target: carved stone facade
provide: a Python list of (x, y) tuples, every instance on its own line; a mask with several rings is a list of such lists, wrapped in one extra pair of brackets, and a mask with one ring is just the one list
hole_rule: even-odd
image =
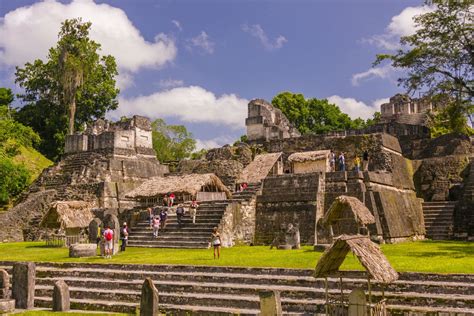
[(248, 105), (248, 116), (246, 120), (247, 132), (247, 137), (249, 141), (267, 141), (277, 139), (283, 139), (301, 136), (297, 129), (293, 127), (284, 114), (279, 110), (263, 99), (253, 99)]

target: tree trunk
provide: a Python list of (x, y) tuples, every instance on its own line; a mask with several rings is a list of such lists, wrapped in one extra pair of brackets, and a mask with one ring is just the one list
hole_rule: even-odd
[(76, 112), (76, 101), (75, 92), (72, 97), (71, 102), (69, 106), (69, 126), (68, 133), (69, 135), (73, 135), (74, 133), (75, 112)]

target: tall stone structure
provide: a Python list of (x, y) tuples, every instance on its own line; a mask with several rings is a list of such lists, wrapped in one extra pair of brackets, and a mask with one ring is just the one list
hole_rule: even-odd
[(135, 188), (150, 177), (161, 176), (168, 172), (168, 167), (159, 163), (152, 145), (152, 134), (151, 123), (148, 118), (139, 116), (134, 117), (116, 122), (111, 122), (100, 119), (85, 128), (85, 132), (67, 136), (65, 142), (65, 152), (61, 160), (53, 166), (44, 170), (40, 176), (30, 187), (24, 198), (14, 207), (4, 214), (0, 214), (0, 221), (5, 222), (10, 229), (6, 231), (0, 231), (0, 241), (18, 241), (41, 238), (41, 234), (34, 227), (46, 211), (49, 203), (59, 200), (82, 200), (91, 202), (96, 208), (103, 209), (118, 215), (123, 210), (132, 208), (136, 205), (135, 201), (125, 198), (126, 193)]
[(288, 120), (282, 112), (263, 99), (253, 99), (248, 105), (248, 116), (246, 120), (247, 132), (247, 137), (249, 141), (265, 141), (283, 139), (295, 137), (299, 137), (301, 135), (298, 131)]

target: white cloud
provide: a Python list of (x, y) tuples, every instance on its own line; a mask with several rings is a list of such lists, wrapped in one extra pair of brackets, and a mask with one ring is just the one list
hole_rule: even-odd
[(172, 20), (171, 22), (174, 24), (179, 31), (182, 31), (183, 29), (180, 22), (177, 20)]
[(245, 24), (241, 27), (244, 32), (248, 33), (259, 40), (264, 47), (265, 49), (270, 51), (279, 49), (283, 47), (283, 46), (287, 41), (287, 40), (284, 36), (280, 35), (273, 41), (270, 40), (267, 35), (263, 29), (259, 24), (251, 25), (249, 25)]
[(400, 44), (399, 43), (400, 37), (414, 34), (416, 30), (415, 22), (412, 20), (415, 16), (427, 13), (433, 11), (435, 7), (429, 6), (420, 6), (416, 7), (407, 7), (401, 12), (397, 15), (392, 17), (391, 21), (386, 28), (384, 33), (376, 35), (364, 40), (369, 43), (385, 49), (392, 50), (400, 48)]
[(374, 100), (370, 106), (365, 103), (357, 100), (353, 98), (346, 98), (336, 95), (334, 95), (327, 98), (329, 102), (337, 105), (341, 110), (343, 112), (349, 115), (353, 119), (360, 117), (360, 118), (365, 119), (372, 118), (373, 113), (380, 110), (380, 104), (388, 102), (388, 98)]
[[(48, 0), (28, 6), (21, 7), (7, 13), (0, 21), (0, 66), (21, 66), (26, 62), (39, 58), (43, 59), (47, 57), (48, 49), (56, 44), (61, 22), (69, 18), (83, 17), (83, 21), (88, 21), (92, 22), (90, 37), (102, 45), (101, 54), (110, 54), (115, 56), (120, 72), (130, 74), (136, 72), (141, 68), (158, 68), (175, 59), (177, 52), (176, 44), (164, 34), (157, 34), (152, 41), (145, 40), (138, 29), (131, 22), (124, 11), (107, 4), (97, 4), (90, 0), (75, 0), (68, 4), (63, 4), (54, 0)], [(122, 83), (130, 83), (131, 77), (122, 78)]]
[(182, 80), (169, 79), (171, 78), (167, 79), (161, 79), (158, 84), (161, 88), (168, 89), (182, 86), (184, 85), (184, 81)]
[(367, 81), (376, 78), (386, 79), (387, 78), (391, 78), (392, 76), (396, 71), (390, 64), (387, 64), (387, 65), (376, 67), (371, 68), (366, 71), (358, 73), (352, 75), (352, 80), (351, 78), (352, 85), (357, 86), (359, 85), (361, 81)]
[(157, 118), (170, 117), (177, 118), (184, 122), (207, 123), (218, 125), (226, 125), (233, 129), (240, 129), (244, 127), (247, 113), (247, 108), (248, 100), (240, 98), (234, 94), (226, 94), (219, 96), (198, 86), (190, 86), (186, 87), (181, 87), (154, 93), (150, 95), (131, 98), (119, 98), (120, 107), (109, 115), (113, 118), (118, 118), (124, 115), (140, 114), (152, 118)]
[(201, 31), (201, 33), (195, 37), (190, 39), (187, 42), (187, 46), (186, 46), (190, 51), (194, 48), (196, 48), (200, 49), (203, 53), (213, 54), (214, 50), (215, 43), (212, 41), (207, 33), (203, 31)]
[(227, 144), (231, 144), (237, 140), (228, 136), (221, 136), (215, 138), (206, 140), (196, 139), (196, 150), (198, 151), (202, 149), (209, 149), (221, 147)]

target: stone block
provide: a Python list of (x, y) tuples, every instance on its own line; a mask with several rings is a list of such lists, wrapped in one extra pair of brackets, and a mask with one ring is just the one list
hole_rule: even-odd
[(143, 284), (141, 293), (140, 308), (140, 316), (153, 316), (158, 315), (159, 309), (159, 300), (158, 291), (154, 285), (151, 278), (146, 278)]
[(0, 299), (7, 299), (10, 297), (9, 292), (10, 283), (9, 279), (10, 279), (8, 274), (5, 270), (1, 269), (0, 270)]
[(5, 314), (9, 313), (14, 312), (15, 308), (15, 300), (11, 299), (0, 299), (0, 314)]
[(281, 301), (279, 292), (275, 291), (261, 291), (260, 293), (259, 291), (260, 301), (260, 315), (265, 316), (281, 316), (282, 312)]
[(34, 307), (35, 278), (35, 264), (32, 262), (19, 262), (14, 264), (13, 268), (12, 287), (12, 295), (16, 302), (15, 307), (21, 309), (30, 309)]
[(53, 291), (52, 306), (53, 311), (69, 311), (70, 309), (70, 297), (69, 288), (67, 284), (63, 280), (59, 280), (55, 282)]
[(69, 257), (79, 258), (80, 257), (93, 257), (97, 255), (97, 244), (93, 243), (95, 244), (74, 244), (69, 247)]

